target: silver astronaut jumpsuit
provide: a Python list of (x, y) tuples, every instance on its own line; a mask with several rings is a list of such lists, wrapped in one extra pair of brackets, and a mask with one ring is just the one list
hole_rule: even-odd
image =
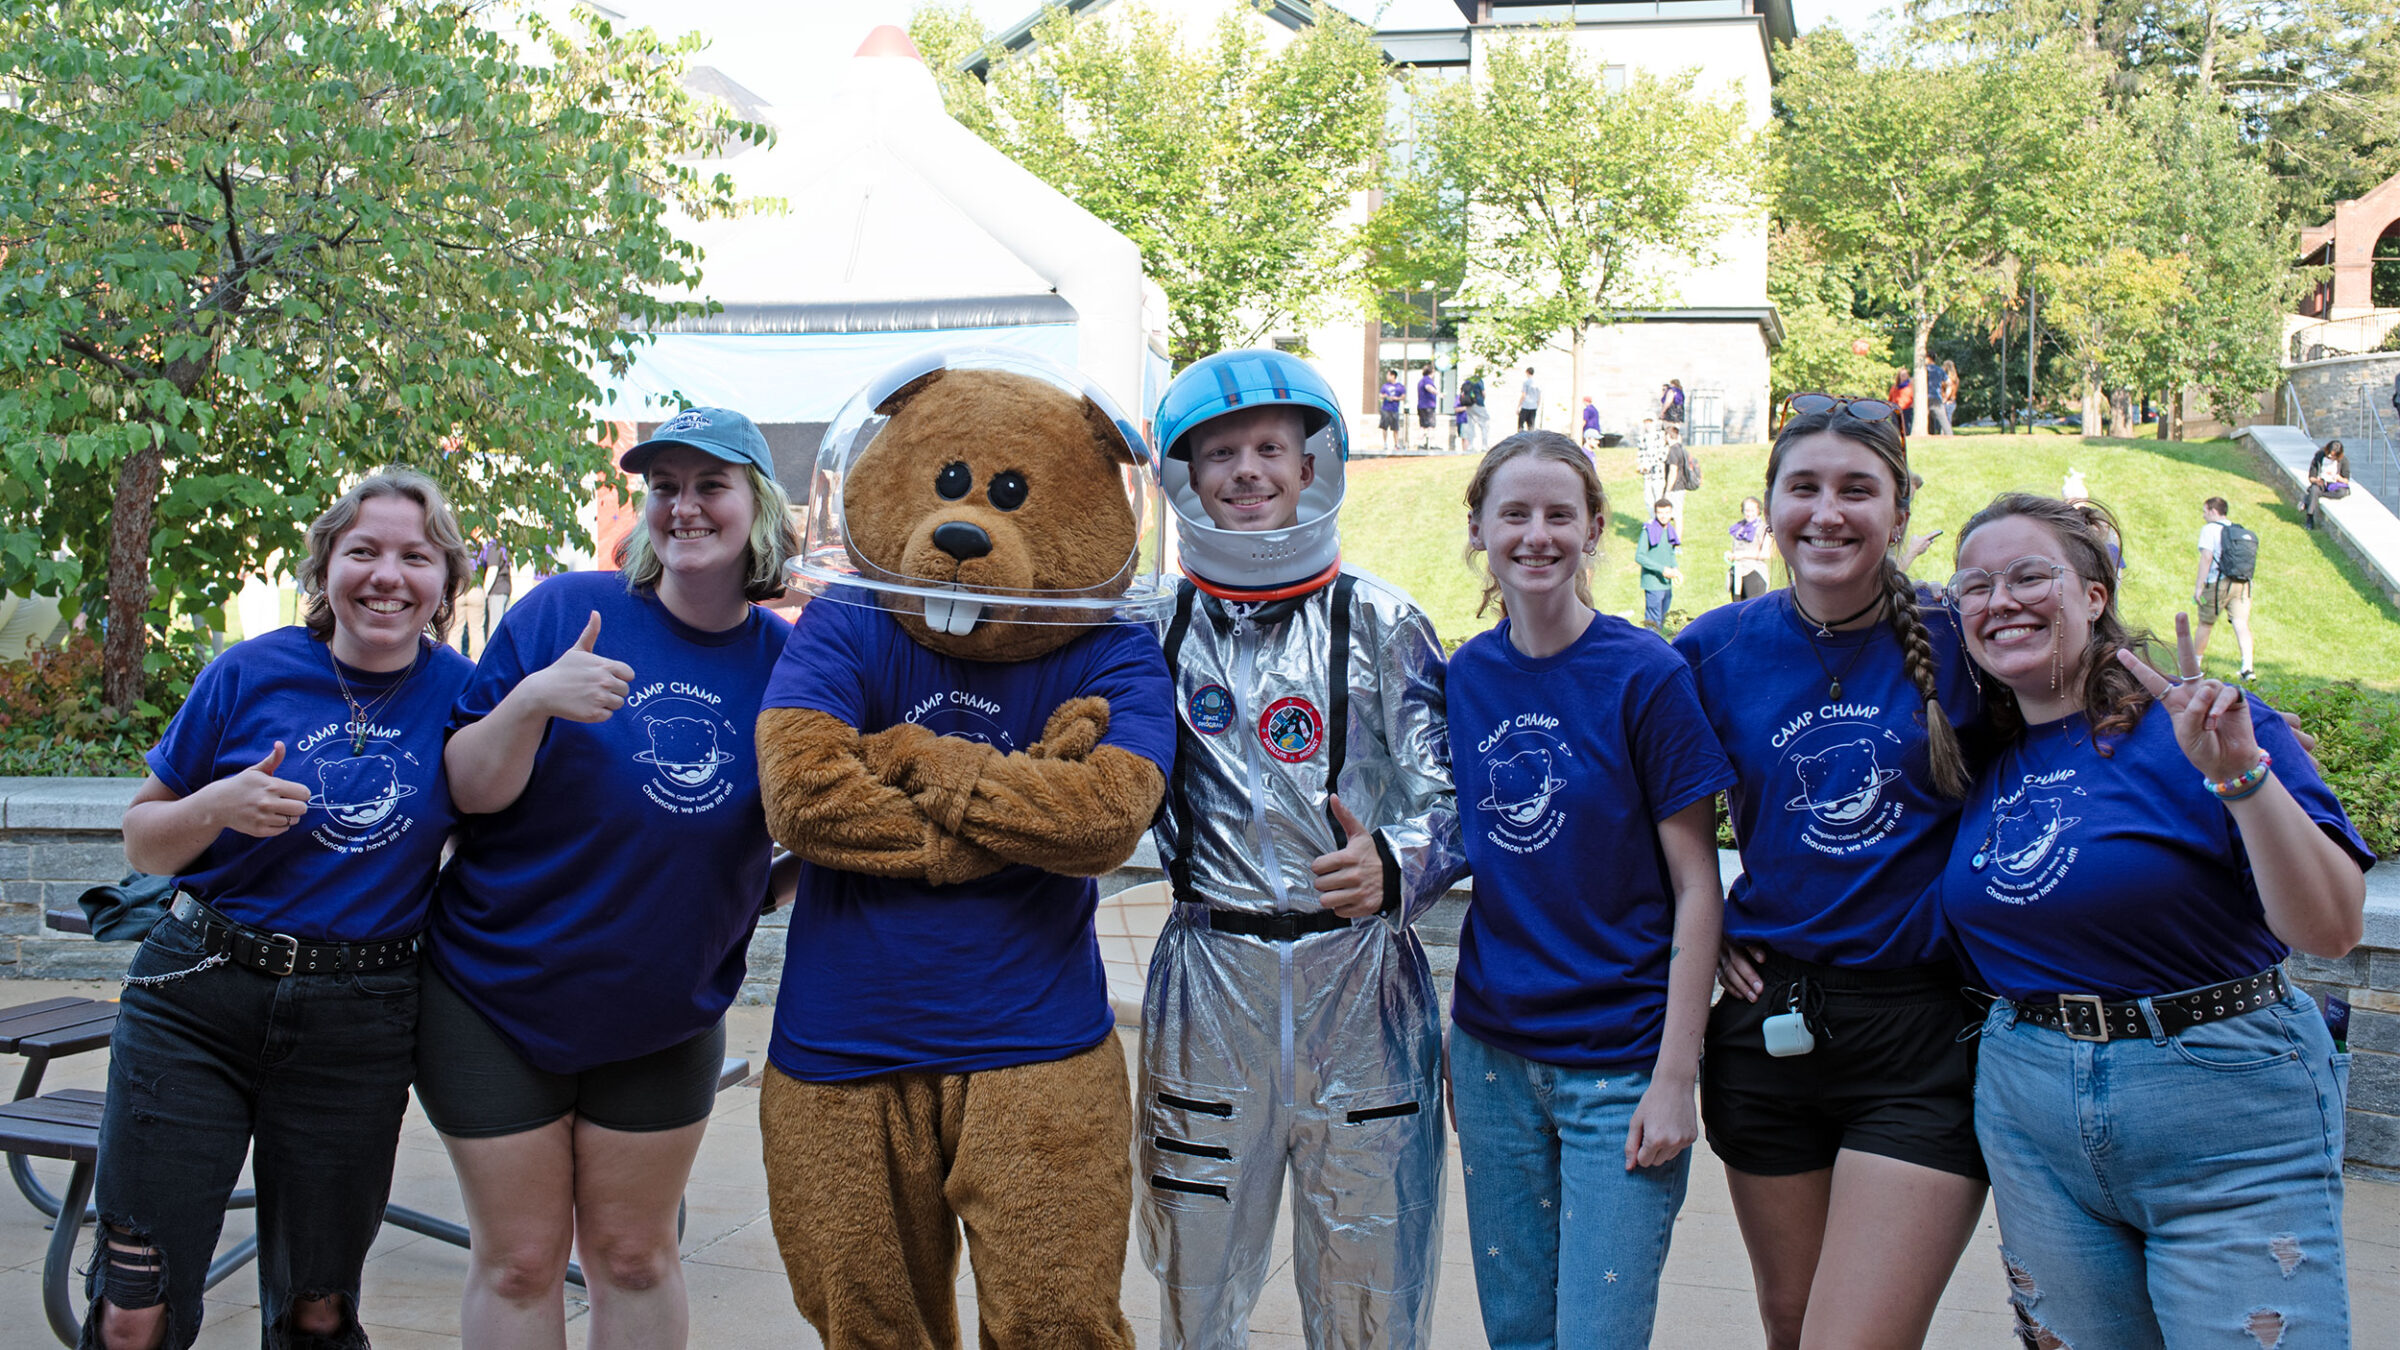
[[(1440, 1073), (1440, 1011), (1426, 958), (1410, 924), (1464, 869), (1448, 762), (1440, 650), (1428, 618), (1399, 590), (1348, 570), (1331, 583), (1294, 600), (1232, 605), (1185, 586), (1166, 636), (1180, 719), (1178, 762), (1156, 837), (1178, 903), (1156, 949), (1146, 991), (1137, 1170), (1143, 1250), (1162, 1287), (1162, 1343), (1201, 1350), (1240, 1346), (1266, 1274), (1286, 1164), (1293, 1177), (1293, 1265), (1311, 1347), (1425, 1347), (1439, 1262), (1445, 1145)], [(1346, 809), (1373, 829), (1385, 870), (1385, 904), (1377, 916), (1348, 922), (1321, 910), (1310, 863), (1346, 843), (1325, 803), (1336, 787)]]

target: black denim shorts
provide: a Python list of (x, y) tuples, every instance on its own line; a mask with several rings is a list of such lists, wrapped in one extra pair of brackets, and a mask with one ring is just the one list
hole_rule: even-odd
[[(1975, 1179), (1988, 1179), (1972, 1122), (1979, 1011), (1963, 992), (1962, 974), (1949, 964), (1892, 971), (1862, 971), (1812, 965), (1771, 952), (1761, 972), (1767, 987), (1755, 1003), (1724, 993), (1711, 1010), (1702, 1069), (1702, 1112), (1710, 1147), (1729, 1168), (1761, 1176), (1793, 1175), (1830, 1167), (1842, 1148), (1871, 1153)], [(1778, 1058), (1766, 1053), (1762, 1024), (1790, 1008), (1794, 989), (1802, 989), (1816, 1043), (1809, 1054)]]
[(550, 1073), (529, 1063), (479, 1011), (465, 1001), (428, 961), (424, 968), (418, 1036), (417, 1095), (429, 1118), (443, 1134), (461, 1138), (499, 1137), (539, 1128), (571, 1113), (604, 1128), (627, 1132), (657, 1132), (704, 1121), (712, 1111), (726, 1043), (723, 1023), (667, 1049), (569, 1074)]

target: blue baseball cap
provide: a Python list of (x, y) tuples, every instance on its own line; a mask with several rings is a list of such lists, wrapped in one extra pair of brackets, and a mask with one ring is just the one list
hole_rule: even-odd
[(648, 439), (625, 451), (618, 462), (621, 470), (640, 475), (660, 450), (673, 445), (689, 446), (725, 461), (750, 465), (772, 480), (776, 473), (769, 447), (762, 433), (747, 416), (729, 409), (695, 406), (659, 425)]

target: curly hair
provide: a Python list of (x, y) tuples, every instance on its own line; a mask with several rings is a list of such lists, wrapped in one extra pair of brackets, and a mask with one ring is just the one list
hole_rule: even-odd
[[(2094, 746), (2103, 756), (2113, 753), (2110, 742), (2135, 728), (2152, 698), (2144, 685), (2116, 659), (2118, 650), (2130, 650), (2146, 659), (2155, 640), (2149, 632), (2127, 626), (2118, 606), (2119, 573), (2108, 552), (2105, 532), (2118, 530), (2116, 517), (2104, 505), (2087, 499), (2076, 503), (2032, 493), (2002, 493), (1960, 528), (1956, 547), (1961, 551), (1977, 529), (2005, 518), (2026, 518), (2044, 527), (2059, 541), (2063, 561), (2077, 578), (2102, 585), (2106, 599), (2072, 668), (2082, 683), (2082, 706), (2092, 729)], [(2013, 691), (1978, 667), (1977, 676), (1997, 731), (2005, 738), (2021, 735), (2025, 721)]]
[[(1590, 457), (1576, 442), (1557, 432), (1536, 430), (1515, 433), (1492, 446), (1479, 464), (1466, 489), (1465, 500), (1471, 525), (1479, 518), (1492, 479), (1504, 464), (1525, 457), (1562, 464), (1573, 470), (1580, 479), (1587, 513), (1594, 522), (1605, 522), (1608, 517), (1608, 498)], [(1497, 603), (1504, 618), (1507, 612), (1498, 584), (1485, 565), (1481, 600), (1476, 612), (1479, 617)], [(1577, 564), (1574, 583), (1576, 597), (1589, 608), (1594, 604), (1589, 581), (1589, 560)], [(1472, 567), (1476, 550), (1471, 542), (1464, 554)]]
[[(1971, 783), (1971, 773), (1958, 734), (1940, 703), (1938, 671), (1930, 634), (1920, 617), (1917, 587), (1887, 550), (1881, 566), (1887, 621), (1901, 646), (1906, 674), (1919, 694), (1934, 788), (1947, 797), (1963, 797)], [(1900, 516), (1904, 521), (1920, 479), (1910, 469), (1905, 440), (1889, 419), (1854, 416), (1844, 405), (1789, 417), (1777, 434), (1766, 465), (1766, 491), (1770, 503), (1789, 448), (1818, 434), (1831, 434), (1868, 447), (1889, 471)]]
[(445, 578), (440, 602), (427, 629), (438, 643), (446, 637), (457, 599), (470, 580), (471, 562), (464, 536), (438, 485), (430, 477), (409, 468), (387, 467), (361, 480), (311, 523), (306, 534), (306, 553), (297, 570), (297, 581), (305, 599), (303, 622), (311, 638), (329, 642), (336, 628), (333, 607), (324, 590), (333, 554), (342, 536), (355, 524), (365, 501), (397, 496), (416, 503), (425, 513), (425, 539), (441, 552), (445, 563)]

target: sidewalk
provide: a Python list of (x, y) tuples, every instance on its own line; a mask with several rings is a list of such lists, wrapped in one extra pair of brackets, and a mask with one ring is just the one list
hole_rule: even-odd
[[(692, 1345), (713, 1350), (820, 1345), (791, 1304), (766, 1212), (755, 1088), (737, 1088), (722, 1095), (687, 1195), (690, 1216), (683, 1246), (692, 1314)], [(1654, 1346), (1693, 1350), (1760, 1346), (1748, 1268), (1719, 1165), (1702, 1148), (1669, 1261)], [(458, 1301), (466, 1254), (436, 1241), (387, 1228), (366, 1269), (363, 1312), (377, 1350), (458, 1347)], [(2355, 1327), (2400, 1326), (2400, 1186), (2352, 1179), (2347, 1224)], [(1951, 1283), (1927, 1345), (1946, 1350), (2014, 1345), (1989, 1212)], [(0, 1193), (0, 1316), (25, 1350), (51, 1343), (40, 1321), (39, 1281), (47, 1228), (34, 1209), (13, 1194)], [(1436, 1343), (1446, 1350), (1482, 1350), (1456, 1153), (1450, 1166)], [(456, 1186), (438, 1139), (413, 1106), (402, 1140), (393, 1200), (438, 1214), (461, 1215)], [(254, 1274), (246, 1268), (216, 1290), (199, 1344), (207, 1350), (246, 1350), (259, 1344)], [(1296, 1350), (1303, 1345), (1284, 1236), (1278, 1234), (1278, 1258), (1253, 1324), (1252, 1345), (1262, 1350)], [(1156, 1346), (1155, 1283), (1129, 1249), (1123, 1302), (1143, 1347)], [(772, 1010), (737, 1006), (729, 1016), (729, 1051), (763, 1067)], [(0, 993), (7, 1004), (60, 995), (114, 997), (113, 983), (12, 981)], [(93, 1053), (54, 1064), (44, 1088), (105, 1086), (105, 1059)], [(585, 1344), (582, 1301), (570, 1298), (569, 1345)], [(972, 1279), (961, 1271), (962, 1323), (972, 1344)], [(228, 1221), (228, 1238), (250, 1231), (246, 1211)], [(55, 1186), (64, 1165), (38, 1164)]]

